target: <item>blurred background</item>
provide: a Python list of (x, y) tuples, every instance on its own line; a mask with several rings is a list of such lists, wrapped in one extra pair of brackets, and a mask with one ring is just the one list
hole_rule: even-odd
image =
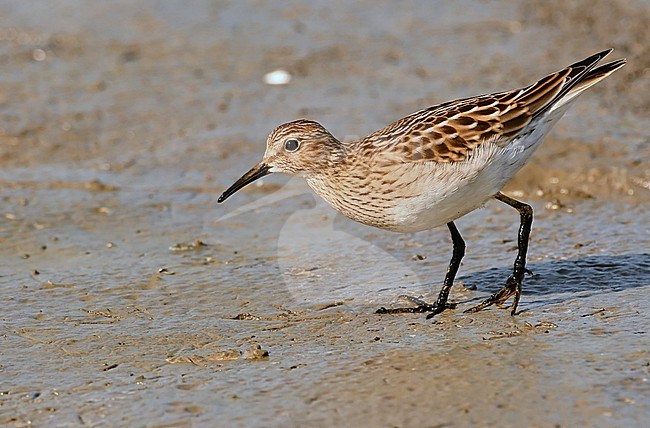
[[(5, 0), (0, 3), (0, 283), (0, 425), (55, 424), (142, 424), (178, 426), (227, 420), (239, 425), (356, 424), (390, 425), (520, 424), (608, 424), (612, 417), (635, 426), (647, 410), (647, 350), (650, 219), (650, 96), (650, 6), (646, 0), (418, 1), (154, 1)], [(434, 327), (421, 316), (379, 318), (372, 311), (406, 293), (434, 296), (452, 250), (446, 230), (398, 236), (351, 223), (315, 199), (302, 181), (273, 176), (217, 206), (217, 195), (262, 157), (267, 134), (278, 124), (301, 117), (318, 120), (341, 140), (362, 136), (419, 109), (451, 99), (522, 86), (609, 46), (615, 48), (610, 58), (628, 57), (628, 65), (580, 97), (529, 164), (505, 190), (533, 204), (537, 213), (530, 258), (537, 264), (521, 303), (531, 310), (516, 321), (497, 309), (474, 317), (449, 312)], [(474, 300), (498, 288), (512, 261), (517, 218), (507, 207), (489, 206), (459, 222), (469, 248), (455, 300)], [(256, 363), (237, 353), (259, 344), (271, 354)], [(473, 395), (478, 384), (486, 385), (481, 398)], [(600, 345), (617, 351), (604, 357)]]

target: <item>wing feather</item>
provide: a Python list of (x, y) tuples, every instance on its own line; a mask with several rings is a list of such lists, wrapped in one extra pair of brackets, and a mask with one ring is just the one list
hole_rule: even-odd
[(372, 134), (360, 141), (360, 145), (367, 155), (376, 160), (387, 163), (432, 162), (442, 163), (461, 162), (469, 158), (474, 150), (487, 141), (503, 144), (511, 140), (524, 130), (533, 119), (546, 111), (570, 92), (573, 87), (582, 88), (579, 84), (583, 80), (593, 84), (590, 80), (600, 79), (622, 65), (617, 64), (603, 66), (590, 72), (593, 68), (610, 51), (604, 51), (547, 76), (527, 87), (519, 89), (452, 101), (428, 108), (412, 114)]

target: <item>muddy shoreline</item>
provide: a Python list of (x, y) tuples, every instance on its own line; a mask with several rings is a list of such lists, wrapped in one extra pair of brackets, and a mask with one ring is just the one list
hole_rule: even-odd
[[(258, 426), (637, 426), (650, 415), (650, 316), (650, 166), (648, 56), (641, 40), (648, 40), (650, 9), (643, 1), (579, 2), (534, 1), (515, 7), (508, 1), (411, 2), (407, 8), (390, 2), (282, 2), (115, 2), (99, 5), (71, 0), (38, 3), (4, 2), (0, 7), (0, 297), (0, 426)], [(428, 322), (422, 315), (377, 316), (376, 308), (399, 303), (398, 295), (436, 296), (452, 250), (446, 229), (401, 236), (352, 223), (318, 200), (301, 180), (271, 177), (217, 206), (217, 195), (261, 157), (267, 133), (278, 124), (301, 116), (319, 120), (341, 138), (365, 134), (422, 107), (455, 98), (522, 85), (608, 46), (630, 64), (582, 97), (505, 191), (532, 204), (536, 214), (528, 257), (533, 275), (526, 278), (519, 317), (497, 308), (469, 316), (461, 312), (497, 289), (507, 277), (514, 257), (517, 213), (495, 202), (457, 221), (469, 248), (450, 298), (460, 306)], [(287, 86), (266, 86), (262, 75), (279, 68), (288, 70), (293, 78)]]

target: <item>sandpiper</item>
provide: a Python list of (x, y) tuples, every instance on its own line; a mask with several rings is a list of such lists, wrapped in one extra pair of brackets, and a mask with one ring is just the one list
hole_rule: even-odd
[(501, 190), (526, 163), (555, 123), (560, 119), (577, 96), (624, 65), (625, 59), (597, 65), (613, 49), (608, 49), (555, 72), (524, 88), (450, 101), (415, 112), (364, 138), (349, 142), (341, 142), (317, 122), (303, 119), (282, 124), (269, 134), (264, 158), (219, 197), (220, 203), (248, 184), (275, 171), (304, 177), (313, 191), (347, 217), (360, 223), (391, 231), (409, 233), (431, 229), (446, 224), (451, 233), (453, 254), (437, 301), (431, 304), (412, 297), (417, 306), (391, 309), (380, 308), (377, 313), (428, 312), (428, 318), (457, 305), (448, 301), (449, 293), (465, 251), (465, 243), (453, 221), (484, 205), (487, 200), (494, 198), (511, 206), (519, 212), (518, 252), (512, 273), (507, 279), (504, 287), (467, 312), (475, 312), (494, 304), (501, 305), (514, 295), (510, 314), (516, 315), (526, 268), (526, 256), (533, 215), (531, 206), (502, 194)]

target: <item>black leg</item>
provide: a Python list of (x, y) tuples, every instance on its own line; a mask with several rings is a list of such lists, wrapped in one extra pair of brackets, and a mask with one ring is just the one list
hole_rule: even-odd
[(428, 319), (448, 308), (454, 309), (456, 305), (455, 303), (449, 304), (448, 301), (448, 297), (456, 275), (460, 266), (461, 261), (465, 254), (466, 245), (463, 239), (453, 221), (447, 224), (451, 234), (453, 245), (453, 253), (448, 267), (443, 286), (434, 305), (438, 310), (427, 315), (427, 319)]
[(451, 233), (453, 245), (453, 253), (445, 278), (443, 286), (435, 303), (433, 304), (428, 304), (416, 298), (410, 298), (411, 301), (416, 302), (419, 306), (402, 308), (394, 308), (388, 309), (383, 307), (375, 311), (380, 314), (397, 313), (418, 313), (429, 312), (427, 320), (447, 309), (454, 309), (457, 303), (449, 303), (448, 300), (449, 293), (463, 257), (465, 253), (465, 242), (453, 222), (449, 222), (447, 225)]
[(518, 236), (518, 253), (514, 263), (513, 274), (508, 278), (504, 287), (476, 306), (465, 311), (466, 312), (476, 312), (494, 304), (501, 305), (506, 301), (514, 294), (513, 303), (511, 307), (511, 315), (515, 315), (518, 304), (521, 296), (523, 276), (528, 272), (526, 268), (526, 258), (530, 233), (533, 219), (533, 210), (531, 206), (511, 198), (498, 192), (495, 196), (496, 199), (505, 203), (518, 210), (520, 214), (520, 226)]

